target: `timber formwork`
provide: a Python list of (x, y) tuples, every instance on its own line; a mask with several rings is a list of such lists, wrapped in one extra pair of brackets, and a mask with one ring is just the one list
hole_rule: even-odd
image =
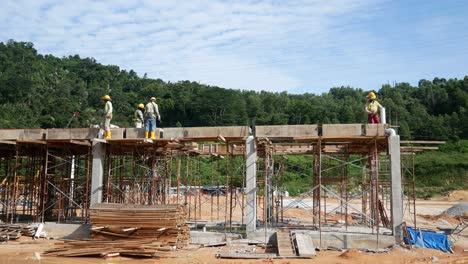
[[(186, 205), (189, 219), (196, 223), (210, 221), (220, 222), (226, 230), (251, 223), (256, 228), (257, 223), (264, 228), (293, 226), (321, 230), (323, 226), (340, 223), (347, 230), (350, 225), (364, 225), (378, 234), (380, 228), (391, 228), (392, 210), (392, 178), (389, 154), (389, 138), (385, 133), (386, 125), (338, 124), (334, 125), (312, 125), (233, 127), (166, 128), (158, 139), (150, 140), (142, 138), (144, 133), (142, 129), (113, 129), (114, 138), (107, 140), (97, 138), (99, 132), (94, 129), (54, 129), (42, 130), (32, 129), (0, 130), (0, 216), (3, 221), (11, 222), (32, 221), (89, 221), (89, 209), (93, 196), (98, 198), (98, 202), (132, 204), (181, 204)], [(414, 174), (414, 164), (413, 155), (402, 155), (401, 171), (403, 175), (405, 210), (415, 215)], [(256, 167), (254, 172), (247, 173), (246, 157), (250, 151), (245, 142), (249, 136), (254, 136)], [(105, 154), (101, 157), (93, 156), (93, 149), (99, 143)], [(249, 177), (255, 177), (255, 189), (249, 190), (247, 184)], [(102, 171), (92, 167), (96, 158), (102, 163)], [(254, 215), (248, 215), (247, 207), (249, 203), (255, 206)], [(298, 194), (294, 197), (287, 197), (288, 191)]]

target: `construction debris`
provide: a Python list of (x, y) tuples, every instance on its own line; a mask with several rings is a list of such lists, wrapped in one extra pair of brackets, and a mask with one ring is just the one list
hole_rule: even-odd
[(22, 236), (26, 236), (31, 237), (35, 235), (37, 229), (37, 225), (31, 225), (11, 224), (0, 224), (0, 241), (16, 240)]
[(175, 247), (166, 245), (153, 239), (122, 240), (124, 239), (111, 241), (107, 240), (71, 240), (61, 241), (57, 243), (55, 248), (44, 253), (44, 255), (52, 256), (73, 257), (81, 257), (85, 256), (92, 257), (92, 256), (105, 258), (118, 256), (120, 255), (124, 256), (145, 257), (155, 258), (168, 257), (167, 252), (175, 250)]

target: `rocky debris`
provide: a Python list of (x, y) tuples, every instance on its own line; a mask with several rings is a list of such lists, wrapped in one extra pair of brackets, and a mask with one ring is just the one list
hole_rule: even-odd
[(453, 216), (460, 216), (464, 214), (468, 214), (468, 203), (459, 203), (455, 205), (446, 210), (444, 213)]

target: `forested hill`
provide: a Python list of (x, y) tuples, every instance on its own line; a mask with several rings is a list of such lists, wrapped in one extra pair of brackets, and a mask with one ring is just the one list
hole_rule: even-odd
[(203, 126), (248, 125), (254, 120), (256, 125), (332, 123), (366, 123), (366, 116), (364, 112), (365, 95), (370, 90), (377, 91), (379, 102), (386, 107), (388, 119), (392, 125), (399, 126), (399, 133), (405, 139), (426, 139), (449, 140), (468, 139), (468, 75), (463, 80), (436, 78), (432, 81), (421, 80), (416, 88), (404, 82), (394, 86), (370, 87), (363, 89), (344, 87), (331, 88), (328, 92), (320, 95), (310, 94), (295, 95), (284, 92), (280, 93), (233, 90), (210, 86), (188, 81), (173, 83), (138, 76), (134, 71), (125, 71), (116, 66), (105, 66), (90, 58), (81, 58), (77, 55), (62, 58), (38, 54), (31, 43), (9, 41), (0, 45), (0, 128), (64, 128), (76, 110), (80, 112), (78, 120), (72, 122), (71, 127), (86, 127), (100, 122), (100, 109), (104, 107), (100, 98), (106, 93), (112, 97), (115, 110), (113, 123), (120, 126), (131, 126), (135, 106), (146, 101), (151, 96), (157, 96), (163, 121), (162, 126)]

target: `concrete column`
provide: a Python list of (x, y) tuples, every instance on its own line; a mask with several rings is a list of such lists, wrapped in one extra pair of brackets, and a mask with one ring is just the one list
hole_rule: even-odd
[(256, 231), (257, 212), (256, 203), (256, 193), (257, 189), (256, 184), (256, 169), (257, 151), (256, 140), (253, 136), (249, 136), (246, 140), (246, 195), (247, 208), (246, 209), (246, 229), (247, 233)]
[(92, 149), (93, 156), (92, 167), (91, 188), (91, 192), (90, 207), (96, 204), (102, 202), (102, 195), (104, 172), (104, 165), (106, 150), (106, 144), (101, 142), (93, 142)]
[(389, 150), (391, 165), (391, 209), (392, 225), (392, 229), (396, 244), (400, 244), (402, 237), (403, 210), (403, 200), (402, 185), (401, 168), (400, 145), (400, 139), (398, 135), (388, 137), (389, 143)]

